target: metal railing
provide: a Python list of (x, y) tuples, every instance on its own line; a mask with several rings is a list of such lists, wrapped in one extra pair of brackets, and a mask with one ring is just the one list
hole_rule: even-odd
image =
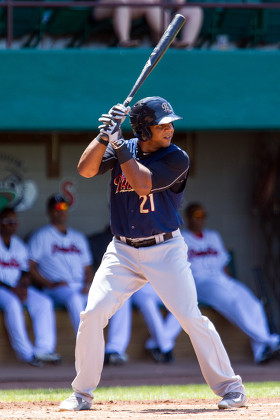
[[(56, 8), (65, 8), (69, 7), (74, 8), (79, 8), (84, 7), (91, 8), (103, 6), (101, 8), (124, 6), (124, 3), (114, 2), (101, 3), (97, 1), (73, 1), (69, 0), (57, 1), (40, 1), (33, 0), (27, 1), (21, 0), (17, 1), (13, 0), (0, 0), (0, 8), (5, 8), (7, 11), (7, 48), (11, 47), (13, 40), (13, 12), (14, 8), (41, 8), (45, 9)], [(280, 0), (277, 2), (249, 3), (215, 2), (187, 2), (185, 6), (198, 6), (204, 8), (236, 9), (280, 9)], [(162, 1), (163, 2), (147, 3), (142, 2), (126, 3), (125, 6), (131, 7), (161, 7), (163, 11), (167, 9), (177, 10), (181, 9), (184, 5)]]

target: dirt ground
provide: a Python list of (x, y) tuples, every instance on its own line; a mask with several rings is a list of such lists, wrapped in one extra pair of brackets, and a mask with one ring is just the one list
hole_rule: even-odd
[(53, 402), (21, 403), (0, 403), (0, 418), (5, 420), (12, 419), (65, 419), (69, 420), (74, 419), (115, 419), (119, 420), (134, 419), (144, 419), (161, 420), (170, 419), (174, 420), (185, 419), (213, 419), (220, 420), (225, 419), (229, 420), (248, 419), (254, 420), (261, 419), (280, 419), (280, 403), (278, 398), (260, 399), (254, 399), (249, 400), (247, 407), (237, 409), (223, 410), (217, 410), (217, 403), (218, 399), (208, 400), (181, 400), (171, 401), (125, 402), (112, 402), (112, 401), (95, 403), (91, 410), (72, 413), (70, 412), (58, 412), (58, 404)]
[[(262, 419), (280, 419), (280, 397), (270, 398), (250, 398), (246, 408), (226, 410), (218, 410), (217, 405), (219, 398), (213, 395), (213, 399), (209, 400), (193, 399), (137, 402), (133, 401), (126, 402), (112, 401), (94, 403), (91, 410), (73, 413), (58, 411), (59, 403), (54, 402), (12, 403), (0, 402), (0, 419), (6, 420), (49, 419), (63, 420), (82, 419), (110, 419), (125, 420), (129, 419), (138, 420), (193, 419), (220, 420), (225, 419), (229, 420), (249, 419), (253, 420)], [(196, 361), (177, 361), (170, 365), (163, 365), (150, 362), (129, 363), (122, 367), (105, 367), (103, 371), (100, 386), (104, 387), (117, 386), (145, 385), (194, 384), (205, 383), (198, 365)], [(29, 388), (31, 392), (39, 388), (69, 388), (69, 396), (71, 392), (70, 384), (74, 376), (74, 365), (49, 366), (41, 369), (23, 366), (18, 363), (11, 366), (0, 366), (0, 389), (4, 390), (24, 388)], [(244, 382), (267, 381), (280, 381), (280, 362), (276, 361), (270, 364), (262, 366), (256, 366), (251, 361), (233, 362), (234, 371), (241, 376)]]

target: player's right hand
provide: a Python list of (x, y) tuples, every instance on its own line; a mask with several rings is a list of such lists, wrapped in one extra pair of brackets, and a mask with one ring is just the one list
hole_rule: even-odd
[(129, 106), (126, 107), (122, 104), (117, 104), (112, 107), (109, 112), (109, 115), (113, 117), (114, 119), (119, 121), (120, 119), (120, 124), (121, 124), (125, 121), (126, 117), (132, 108)]

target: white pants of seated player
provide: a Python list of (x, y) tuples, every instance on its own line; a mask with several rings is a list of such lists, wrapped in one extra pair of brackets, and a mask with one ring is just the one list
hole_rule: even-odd
[[(258, 361), (266, 346), (268, 346), (273, 349), (277, 344), (280, 338), (279, 334), (271, 334), (269, 329), (265, 312), (261, 302), (252, 292), (248, 287), (237, 280), (222, 274), (211, 279), (204, 279), (196, 280), (197, 293), (198, 297), (198, 301), (210, 306), (243, 331), (251, 340), (251, 345), (253, 352), (255, 361)], [(169, 331), (174, 333), (172, 337), (174, 341), (180, 332), (180, 328), (176, 329), (176, 324), (177, 320), (172, 319), (172, 314), (170, 322), (175, 326)], [(156, 336), (151, 333), (151, 337), (148, 341), (151, 347), (155, 347), (157, 342)]]
[(279, 335), (270, 333), (265, 312), (262, 304), (247, 286), (236, 280), (222, 274), (211, 279), (196, 279), (196, 285), (197, 289), (198, 301), (209, 305), (231, 322), (237, 326), (246, 334), (250, 337), (255, 360), (257, 361), (267, 345), (274, 347), (278, 343)]
[(44, 289), (44, 293), (46, 293), (56, 304), (65, 306), (67, 310), (75, 332), (76, 333), (78, 329), (80, 321), (80, 314), (85, 308), (87, 301), (87, 294), (82, 294), (81, 289), (82, 287), (80, 283), (72, 283), (74, 284), (69, 283), (69, 285), (65, 286), (59, 286), (54, 289)]
[(130, 341), (132, 318), (132, 305), (134, 304), (141, 312), (144, 318), (152, 338), (148, 339), (144, 347), (150, 350), (154, 348), (159, 348), (164, 353), (172, 350), (175, 344), (175, 340), (181, 331), (181, 327), (177, 319), (169, 312), (164, 316), (161, 310), (162, 301), (149, 283), (133, 294), (131, 298), (124, 302), (123, 306), (117, 311), (109, 321), (108, 334), (105, 349), (105, 353), (112, 353), (116, 352), (122, 355), (126, 353), (127, 348)]
[(187, 247), (179, 232), (175, 237), (165, 242), (151, 247), (133, 248), (115, 239), (110, 243), (100, 266), (97, 271), (90, 290), (86, 309), (81, 314), (81, 319), (76, 344), (76, 370), (77, 374), (72, 384), (75, 395), (83, 397), (86, 401), (91, 402), (93, 397), (93, 393), (100, 380), (104, 358), (104, 337), (103, 330), (114, 313), (119, 309), (123, 302), (148, 281), (150, 282), (168, 309), (173, 312), (190, 338), (198, 359), (205, 380), (216, 394), (222, 396), (229, 392), (245, 392), (240, 376), (235, 375), (226, 352), (219, 336), (213, 324), (205, 317), (201, 315), (197, 305), (196, 289), (189, 264), (186, 260)]
[(34, 355), (42, 353), (53, 353), (56, 345), (55, 320), (53, 310), (52, 301), (34, 288), (28, 287), (28, 295), (25, 304), (30, 315), (32, 322), (35, 340), (34, 346), (29, 338), (27, 331), (22, 303), (14, 293), (5, 288), (0, 287), (0, 307), (4, 312), (5, 325), (10, 339), (11, 344), (18, 358), (23, 361), (31, 361)]

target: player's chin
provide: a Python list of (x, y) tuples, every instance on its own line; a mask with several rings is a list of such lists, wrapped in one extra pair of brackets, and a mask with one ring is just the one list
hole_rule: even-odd
[(170, 146), (172, 139), (173, 138), (164, 138), (162, 142), (162, 147), (166, 147)]

